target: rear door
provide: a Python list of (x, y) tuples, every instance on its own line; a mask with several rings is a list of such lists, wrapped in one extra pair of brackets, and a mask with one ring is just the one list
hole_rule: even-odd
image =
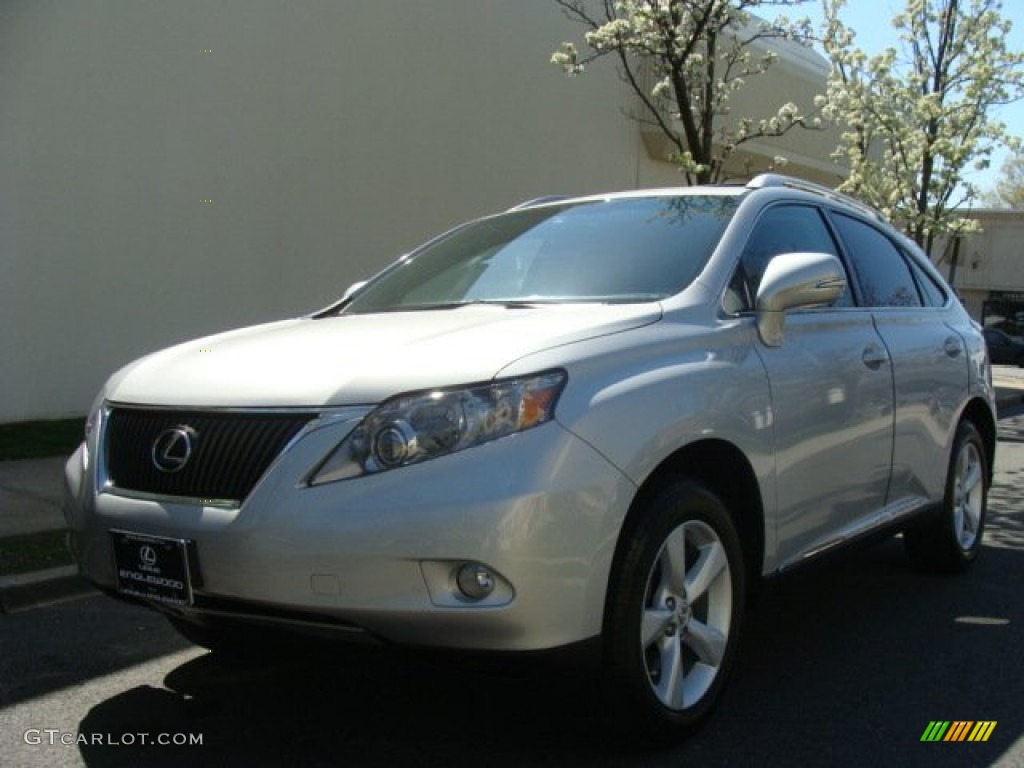
[(968, 356), (963, 339), (953, 325), (961, 314), (953, 311), (953, 299), (904, 249), (871, 223), (836, 212), (831, 215), (861, 291), (862, 304), (871, 307), (875, 324), (892, 360), (894, 379), (894, 423), (893, 474), (887, 498), (886, 518), (896, 518), (942, 498), (949, 449), (959, 405), (966, 401), (968, 385)]

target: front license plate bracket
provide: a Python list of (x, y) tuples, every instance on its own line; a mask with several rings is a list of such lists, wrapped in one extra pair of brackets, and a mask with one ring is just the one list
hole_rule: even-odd
[(111, 530), (117, 591), (122, 594), (143, 599), (181, 606), (191, 605), (193, 601), (190, 562), (194, 561), (194, 554), (189, 556), (195, 544), (189, 540), (146, 535), (132, 532)]

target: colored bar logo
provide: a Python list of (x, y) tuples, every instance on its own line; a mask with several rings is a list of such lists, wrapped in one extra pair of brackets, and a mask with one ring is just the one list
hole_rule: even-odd
[(924, 742), (935, 742), (939, 741), (954, 742), (961, 742), (965, 741), (978, 742), (988, 741), (998, 721), (930, 721), (920, 740)]

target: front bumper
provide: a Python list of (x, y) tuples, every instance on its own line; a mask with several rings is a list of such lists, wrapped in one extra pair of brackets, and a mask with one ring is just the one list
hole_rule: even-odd
[[(618, 533), (635, 490), (629, 480), (597, 452), (555, 422), (446, 457), (374, 475), (313, 487), (303, 480), (356, 423), (350, 421), (306, 432), (277, 459), (240, 507), (206, 506), (196, 501), (133, 498), (97, 486), (96, 461), (84, 461), (85, 445), (68, 461), (65, 472), (65, 514), (82, 575), (106, 590), (116, 589), (111, 530), (189, 540), (195, 553), (194, 604), (182, 607), (153, 605), (190, 620), (225, 614), (283, 626), (336, 630), (338, 634), (365, 633), (390, 641), (423, 646), (504, 651), (543, 650), (587, 639), (601, 632), (607, 584)], [(466, 562), (482, 563), (501, 576), (498, 590), (478, 603), (465, 600), (457, 590), (453, 573)]]

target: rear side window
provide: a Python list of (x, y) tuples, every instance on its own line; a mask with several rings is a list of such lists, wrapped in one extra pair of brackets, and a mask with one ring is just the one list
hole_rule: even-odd
[[(838, 255), (836, 245), (817, 208), (805, 205), (777, 205), (766, 210), (758, 219), (745, 247), (725, 300), (726, 310), (730, 312), (752, 310), (759, 286), (769, 262), (776, 256), (784, 253), (809, 252)], [(849, 290), (832, 306), (846, 306), (850, 305)]]
[(929, 274), (912, 258), (908, 257), (907, 260), (910, 265), (915, 277), (920, 290), (924, 305), (930, 307), (940, 307), (945, 306), (947, 298), (946, 293), (936, 280)]
[(919, 307), (922, 302), (911, 270), (903, 256), (891, 240), (873, 227), (857, 219), (834, 212), (833, 220), (843, 242), (861, 290), (863, 305), (871, 307)]

